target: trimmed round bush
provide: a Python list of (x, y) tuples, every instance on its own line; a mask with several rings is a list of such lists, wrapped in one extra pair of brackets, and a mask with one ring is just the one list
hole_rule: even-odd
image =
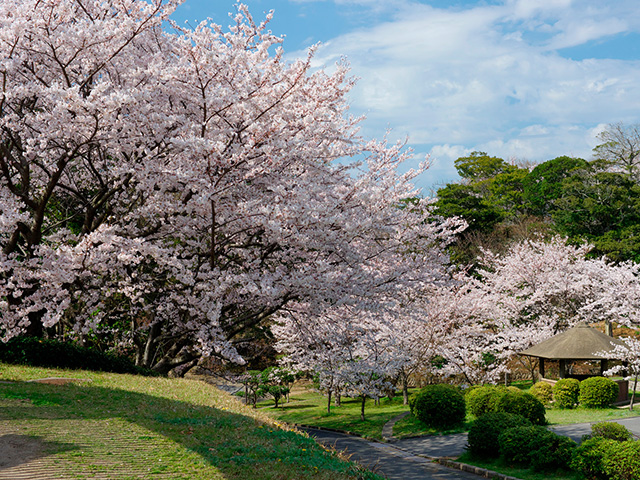
[(573, 408), (577, 405), (580, 388), (580, 381), (571, 378), (559, 379), (552, 388), (554, 405), (558, 408), (565, 409)]
[(546, 413), (544, 405), (536, 398), (530, 394), (519, 390), (515, 391), (505, 389), (494, 396), (491, 404), (494, 411), (512, 413), (521, 415), (529, 420), (532, 424), (539, 425), (546, 425), (545, 413)]
[(606, 451), (614, 446), (617, 441), (600, 437), (594, 437), (584, 441), (574, 450), (570, 466), (574, 470), (580, 473), (586, 478), (598, 480), (609, 480), (603, 462)]
[(530, 466), (536, 471), (551, 470), (567, 467), (571, 461), (573, 452), (576, 447), (576, 443), (567, 437), (559, 435), (539, 425), (511, 428), (501, 433), (498, 439), (501, 457), (507, 462)]
[(604, 450), (603, 463), (604, 471), (610, 480), (636, 480), (640, 479), (640, 442), (634, 441), (615, 442), (611, 444)]
[(470, 388), (465, 397), (469, 412), (476, 417), (479, 417), (485, 414), (496, 411), (494, 407), (494, 401), (495, 397), (506, 390), (506, 387), (491, 385), (487, 385), (483, 386)]
[(492, 412), (481, 416), (474, 421), (468, 433), (468, 439), (469, 451), (474, 455), (481, 457), (494, 458), (499, 456), (498, 438), (503, 431), (514, 427), (531, 426), (531, 422), (521, 415), (503, 412)]
[(620, 441), (627, 441), (632, 439), (632, 434), (627, 428), (620, 424), (613, 422), (600, 422), (592, 425), (591, 428), (591, 438), (597, 437)]
[(409, 395), (408, 401), (409, 409), (413, 415), (415, 402), (418, 392), (416, 392)]
[(541, 381), (534, 384), (528, 392), (535, 397), (545, 405), (550, 404), (553, 397), (552, 389), (552, 385), (547, 382)]
[(458, 388), (450, 385), (442, 384), (428, 385), (419, 391), (415, 398), (412, 413), (421, 421), (430, 427), (439, 428), (448, 428), (460, 424), (464, 421), (466, 414), (465, 398)]
[(605, 377), (590, 377), (579, 383), (579, 394), (578, 401), (581, 406), (589, 408), (604, 408), (615, 402), (618, 396), (618, 385), (612, 380)]

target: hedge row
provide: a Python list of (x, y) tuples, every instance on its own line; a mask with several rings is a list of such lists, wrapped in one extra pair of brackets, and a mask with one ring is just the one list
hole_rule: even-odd
[(576, 379), (568, 378), (558, 380), (553, 387), (545, 382), (538, 382), (531, 388), (530, 392), (545, 404), (549, 404), (552, 400), (555, 407), (563, 409), (573, 408), (579, 405), (589, 408), (604, 408), (616, 401), (618, 394), (618, 386), (613, 380), (603, 377), (591, 377), (580, 382)]
[(571, 469), (577, 471), (585, 478), (599, 480), (638, 480), (640, 476), (640, 442), (630, 440), (631, 434), (625, 427), (611, 422), (601, 422), (592, 426), (592, 433), (579, 447), (572, 439), (557, 434), (541, 426), (533, 425), (522, 416), (505, 413), (489, 413), (480, 417), (472, 424), (468, 437), (469, 450), (472, 455), (483, 458), (493, 458), (500, 457), (509, 464), (515, 464), (538, 471), (553, 471), (559, 469)]
[(16, 337), (5, 343), (0, 342), (0, 362), (11, 364), (20, 364), (41, 367), (77, 369), (146, 375), (156, 375), (153, 371), (138, 367), (127, 358), (83, 347), (71, 342), (65, 342), (49, 339), (41, 339), (30, 337)]

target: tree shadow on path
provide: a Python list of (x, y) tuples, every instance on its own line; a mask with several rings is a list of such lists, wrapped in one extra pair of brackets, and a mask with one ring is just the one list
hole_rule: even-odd
[(75, 449), (78, 447), (68, 443), (47, 441), (39, 437), (30, 436), (15, 434), (8, 434), (0, 436), (0, 471), (18, 466), (46, 456), (64, 452)]

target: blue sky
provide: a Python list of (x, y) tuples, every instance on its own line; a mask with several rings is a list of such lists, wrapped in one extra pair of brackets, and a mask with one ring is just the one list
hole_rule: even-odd
[[(640, 123), (640, 6), (636, 0), (505, 0), (501, 1), (443, 0), (244, 0), (257, 21), (270, 9), (276, 12), (270, 27), (274, 34), (285, 36), (284, 48), (290, 58), (305, 55), (308, 46), (320, 42), (313, 66), (328, 69), (345, 56), (359, 81), (349, 98), (352, 114), (366, 114), (361, 133), (368, 138), (380, 138), (391, 128), (390, 140), (407, 138), (417, 157), (407, 168), (416, 166), (428, 153), (433, 166), (415, 182), (428, 196), (433, 186), (457, 179), (452, 161), (477, 149), (513, 161), (541, 162), (564, 154), (589, 159), (599, 133), (609, 123)], [(235, 9), (233, 0), (186, 0), (172, 17), (180, 23), (188, 19), (192, 24), (207, 17), (224, 26), (230, 24), (228, 13)]]

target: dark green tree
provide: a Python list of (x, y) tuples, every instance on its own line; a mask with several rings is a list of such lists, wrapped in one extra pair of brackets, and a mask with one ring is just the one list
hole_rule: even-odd
[(527, 213), (538, 216), (544, 216), (549, 215), (554, 208), (554, 204), (563, 195), (563, 183), (564, 179), (575, 174), (578, 170), (586, 168), (588, 164), (584, 159), (565, 156), (561, 156), (537, 165), (532, 171), (528, 173), (522, 181), (523, 189), (523, 200)]
[(623, 260), (637, 258), (640, 254), (638, 247), (640, 242), (640, 187), (629, 174), (610, 172), (606, 163), (599, 161), (593, 161), (585, 168), (578, 171), (563, 181), (561, 197), (556, 200), (552, 216), (557, 230), (575, 241), (587, 240), (595, 245), (593, 255), (605, 254), (614, 260)]
[(452, 217), (457, 216), (466, 220), (469, 225), (468, 231), (484, 231), (492, 229), (494, 225), (500, 222), (503, 216), (501, 211), (483, 198), (476, 192), (472, 186), (457, 184), (449, 184), (438, 190), (438, 199), (435, 204), (436, 209), (435, 213), (444, 217)]

